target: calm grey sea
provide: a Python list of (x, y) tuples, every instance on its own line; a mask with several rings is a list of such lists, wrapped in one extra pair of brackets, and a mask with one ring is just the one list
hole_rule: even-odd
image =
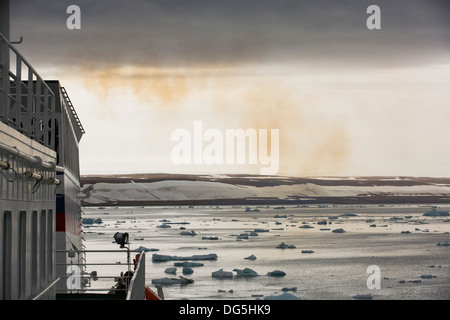
[[(245, 207), (128, 207), (84, 208), (84, 218), (101, 219), (102, 223), (84, 224), (86, 249), (120, 249), (113, 241), (113, 235), (117, 232), (129, 232), (131, 249), (142, 247), (158, 250), (146, 252), (146, 283), (154, 289), (153, 279), (186, 277), (195, 281), (186, 285), (175, 284), (163, 286), (165, 299), (239, 299), (243, 300), (262, 299), (287, 292), (296, 297), (309, 300), (352, 299), (357, 295), (371, 295), (373, 299), (450, 299), (450, 246), (437, 246), (450, 240), (450, 217), (424, 217), (423, 213), (429, 211), (430, 206), (406, 206), (368, 206), (282, 207), (266, 206), (254, 207), (260, 212), (245, 212)], [(153, 253), (166, 255), (189, 257), (195, 255), (217, 254), (217, 260), (198, 261), (205, 265), (192, 268), (193, 274), (184, 275), (181, 267), (177, 267), (176, 274), (167, 274), (164, 270), (174, 266), (175, 261), (159, 262), (152, 261)], [(88, 253), (87, 263), (107, 261), (111, 262), (126, 261), (125, 249), (123, 253), (106, 254)], [(118, 264), (111, 266), (88, 266), (88, 272), (95, 270), (101, 275), (118, 275), (127, 268)], [(91, 283), (91, 288), (110, 288), (114, 283), (109, 280), (100, 279)], [(259, 275), (254, 277), (237, 277), (236, 269), (250, 268)], [(211, 273), (220, 269), (233, 273), (233, 277), (223, 279), (213, 278)], [(275, 270), (283, 271), (286, 275), (277, 277), (266, 275)], [(379, 273), (367, 273), (370, 266), (379, 267)], [(196, 235), (181, 235), (181, 231), (194, 231)], [(239, 234), (248, 234), (248, 239), (237, 239)], [(284, 249), (276, 248), (282, 243), (290, 247)], [(334, 229), (344, 229), (344, 233), (334, 233)], [(171, 228), (160, 228), (164, 223)], [(245, 259), (252, 255), (257, 259)], [(215, 236), (219, 240), (208, 240)]]

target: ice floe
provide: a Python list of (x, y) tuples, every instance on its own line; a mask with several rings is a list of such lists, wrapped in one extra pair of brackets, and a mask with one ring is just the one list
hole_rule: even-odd
[(101, 218), (96, 219), (90, 218), (83, 218), (82, 220), (82, 224), (89, 225), (98, 224), (102, 224), (103, 222)]
[(194, 270), (190, 267), (183, 267), (182, 272), (183, 274), (188, 275), (194, 273)]
[(437, 208), (432, 208), (431, 210), (423, 214), (423, 216), (429, 216), (433, 217), (442, 216), (448, 216), (450, 215), (448, 211), (439, 211), (435, 209)]
[(438, 276), (432, 275), (421, 275), (420, 278), (424, 279), (428, 279), (435, 278)]
[(358, 294), (352, 297), (355, 299), (362, 300), (369, 300), (373, 299), (373, 296), (370, 294)]
[(245, 212), (260, 212), (260, 210), (256, 208), (254, 209), (249, 208), (251, 207), (246, 207)]
[(159, 249), (155, 248), (147, 248), (143, 246), (140, 246), (135, 250), (139, 251), (143, 251), (147, 252), (152, 251), (159, 251)]
[(161, 261), (182, 260), (217, 260), (217, 255), (213, 253), (210, 254), (202, 255), (185, 256), (187, 257), (166, 255), (154, 254), (152, 256), (152, 260), (155, 261)]
[(283, 242), (282, 243), (276, 246), (276, 248), (283, 249), (294, 249), (297, 247), (294, 245), (288, 245)]
[(212, 273), (212, 277), (217, 278), (231, 278), (233, 277), (233, 273), (229, 271), (224, 271), (223, 268), (213, 272)]
[(240, 277), (252, 277), (259, 276), (258, 273), (253, 270), (249, 268), (246, 268), (242, 269), (232, 269), (238, 274), (235, 276)]
[(280, 295), (274, 295), (265, 297), (264, 300), (300, 300), (302, 299), (290, 293), (286, 292)]
[(220, 239), (216, 236), (204, 236), (203, 235), (202, 240), (218, 240)]
[(345, 213), (343, 214), (338, 215), (341, 217), (353, 217), (357, 216), (357, 214), (351, 213)]
[(168, 278), (168, 277), (156, 279), (152, 279), (152, 284), (171, 285), (177, 284), (184, 285), (190, 284), (194, 283), (194, 280), (190, 279), (181, 276), (178, 278)]
[(157, 228), (171, 228), (171, 226), (167, 224), (163, 223), (163, 224), (157, 226)]
[(193, 231), (184, 231), (180, 232), (180, 236), (181, 235), (195, 236), (196, 235), (195, 231), (191, 230)]
[(164, 273), (171, 274), (176, 274), (177, 268), (173, 267), (168, 267), (170, 268), (166, 268), (164, 272)]
[(276, 277), (282, 277), (286, 275), (287, 274), (283, 271), (279, 270), (273, 270), (275, 271), (271, 271), (266, 274), (267, 276)]
[(205, 265), (203, 263), (195, 262), (185, 261), (183, 262), (176, 262), (175, 261), (174, 266), (183, 267), (200, 267)]

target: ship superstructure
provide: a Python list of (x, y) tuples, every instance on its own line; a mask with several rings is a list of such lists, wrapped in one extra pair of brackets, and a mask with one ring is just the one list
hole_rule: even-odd
[(63, 292), (69, 289), (66, 279), (68, 265), (76, 265), (79, 269), (80, 275), (84, 272), (85, 258), (83, 251), (81, 213), (81, 199), (86, 196), (80, 188), (79, 148), (78, 144), (84, 132), (84, 130), (67, 93), (64, 87), (61, 87), (59, 81), (45, 81), (52, 91), (56, 92), (55, 115), (55, 128), (56, 134), (55, 149), (57, 153), (57, 165), (63, 169), (56, 172), (57, 179), (61, 182), (60, 186), (56, 189), (56, 219), (55, 223), (56, 239), (56, 275), (64, 280), (58, 282), (57, 289), (58, 292)]
[[(120, 251), (127, 255), (128, 274), (125, 288), (119, 287), (106, 288), (106, 293), (90, 294), (89, 290), (96, 292), (99, 288), (90, 288), (91, 280), (96, 281), (99, 277), (96, 270), (87, 273), (85, 255), (88, 251), (96, 254), (97, 250), (84, 250), (81, 200), (89, 195), (91, 186), (82, 190), (80, 184), (79, 143), (85, 131), (66, 90), (58, 80), (44, 80), (13, 44), (9, 36), (9, 0), (0, 0), (0, 300), (35, 299), (150, 299), (160, 299), (145, 283), (145, 252), (136, 251), (137, 255), (132, 264), (130, 258), (131, 250), (122, 243)], [(117, 275), (107, 275), (100, 278), (115, 279)], [(120, 285), (125, 279), (119, 278)]]
[[(84, 130), (66, 91), (58, 81), (44, 81), (33, 67), (21, 54), (9, 40), (9, 0), (0, 0), (0, 185), (0, 229), (1, 233), (0, 246), (0, 299), (12, 299), (55, 298), (56, 290), (64, 289), (66, 285), (67, 264), (75, 263), (81, 267), (83, 263), (82, 249), (81, 200), (78, 145)], [(68, 249), (80, 252), (73, 254), (62, 253), (57, 255), (58, 250), (64, 251)]]

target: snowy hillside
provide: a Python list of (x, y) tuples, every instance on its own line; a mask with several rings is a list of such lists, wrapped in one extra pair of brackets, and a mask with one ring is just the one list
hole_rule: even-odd
[(363, 177), (359, 178), (305, 178), (223, 175), (218, 176), (204, 175), (137, 175), (86, 176), (82, 178), (83, 187), (93, 184), (94, 188), (89, 198), (84, 200), (85, 205), (118, 204), (153, 204), (173, 202), (177, 204), (194, 204), (198, 202), (223, 203), (226, 199), (231, 203), (254, 201), (258, 200), (270, 203), (279, 203), (283, 202), (300, 203), (307, 200), (326, 201), (346, 199), (363, 203), (373, 201), (390, 201), (395, 198), (397, 202), (421, 201), (436, 202), (450, 202), (450, 179), (436, 178)]

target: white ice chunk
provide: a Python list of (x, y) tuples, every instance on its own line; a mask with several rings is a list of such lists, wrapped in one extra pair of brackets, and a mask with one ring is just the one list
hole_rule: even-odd
[(233, 269), (237, 274), (238, 277), (252, 277), (259, 276), (255, 271), (249, 268), (244, 268), (243, 270), (239, 269)]
[(275, 271), (271, 271), (267, 273), (267, 276), (278, 277), (282, 277), (286, 275), (287, 274), (283, 271), (279, 270), (273, 270)]
[(168, 274), (175, 274), (177, 270), (177, 268), (173, 267), (168, 267), (170, 268), (166, 268), (164, 272)]
[(213, 272), (212, 273), (212, 277), (215, 278), (232, 278), (233, 276), (232, 272), (227, 271), (223, 271), (223, 268)]
[(283, 242), (277, 246), (276, 247), (276, 248), (283, 249), (293, 249), (297, 248), (293, 245), (288, 245)]
[(191, 230), (193, 231), (184, 231), (180, 232), (180, 236), (181, 235), (195, 236), (196, 235), (195, 231)]
[(276, 295), (272, 296), (268, 296), (263, 300), (301, 300), (300, 298), (290, 293), (285, 292), (285, 293), (282, 294), (277, 296)]
[(155, 261), (171, 261), (176, 260), (180, 261), (185, 260), (217, 260), (217, 255), (213, 253), (210, 254), (202, 255), (185, 256), (187, 257), (175, 256), (166, 255), (154, 254), (152, 256), (152, 260)]
[(194, 283), (194, 280), (185, 278), (181, 276), (180, 275), (179, 279), (175, 278), (166, 278), (168, 277), (156, 279), (152, 279), (152, 284), (170, 285), (177, 284), (184, 285)]
[(370, 294), (359, 294), (352, 297), (355, 299), (362, 300), (370, 300), (374, 297)]

